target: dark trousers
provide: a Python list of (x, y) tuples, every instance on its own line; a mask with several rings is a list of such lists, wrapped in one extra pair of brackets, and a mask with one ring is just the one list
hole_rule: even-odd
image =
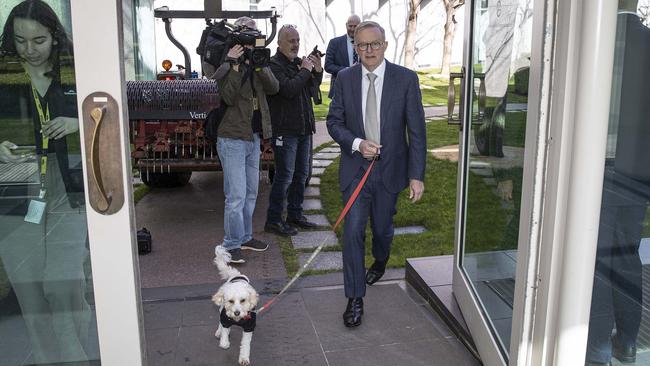
[[(397, 193), (391, 193), (386, 190), (381, 179), (381, 166), (379, 161), (369, 176), (362, 190), (346, 216), (344, 227), (343, 265), (345, 297), (352, 298), (365, 296), (366, 289), (365, 278), (365, 250), (366, 228), (369, 217), (372, 231), (372, 254), (375, 259), (381, 261), (387, 261), (390, 255), (390, 249), (394, 231), (392, 220), (396, 212)], [(343, 204), (347, 202), (362, 178), (365, 171), (360, 169), (356, 177), (343, 193)]]
[(305, 185), (309, 175), (311, 143), (311, 135), (305, 135), (303, 136), (284, 136), (273, 139), (275, 168), (275, 174), (269, 198), (269, 205), (267, 213), (267, 222), (272, 223), (276, 223), (282, 221), (282, 215), (285, 199), (287, 202), (287, 218), (300, 218), (302, 215), (302, 207), (304, 196)]
[(606, 182), (601, 213), (596, 264), (589, 329), (587, 357), (587, 361), (607, 363), (611, 359), (612, 353), (611, 335), (614, 328), (619, 342), (624, 345), (634, 344), (638, 335), (641, 318), (642, 288), (642, 266), (639, 254), (639, 248), (647, 206), (639, 199), (634, 206), (631, 200), (624, 205), (620, 205), (621, 192)]

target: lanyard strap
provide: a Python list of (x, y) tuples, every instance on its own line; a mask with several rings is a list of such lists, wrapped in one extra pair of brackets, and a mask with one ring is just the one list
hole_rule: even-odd
[(42, 129), (45, 123), (50, 121), (50, 116), (49, 105), (50, 104), (46, 103), (44, 111), (42, 104), (35, 86), (32, 83), (31, 87), (35, 105), (37, 110), (41, 127), (42, 147), (42, 154), (40, 160), (41, 191), (41, 196), (44, 196), (45, 190), (45, 177), (47, 169), (47, 152), (49, 145), (49, 139), (43, 134)]

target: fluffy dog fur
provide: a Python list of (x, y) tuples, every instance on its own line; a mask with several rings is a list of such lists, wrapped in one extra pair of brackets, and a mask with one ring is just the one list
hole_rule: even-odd
[[(215, 257), (214, 262), (218, 269), (221, 278), (227, 280), (213, 297), (212, 301), (219, 307), (220, 315), (219, 325), (215, 335), (219, 340), (219, 346), (224, 349), (228, 349), (230, 345), (229, 335), (231, 327), (222, 325), (224, 309), (229, 323), (245, 322), (252, 318), (254, 328), (255, 316), (254, 311), (259, 300), (259, 296), (256, 290), (250, 285), (247, 277), (243, 275), (236, 269), (229, 265), (231, 257), (227, 250), (221, 246), (217, 246), (215, 250)], [(240, 366), (245, 366), (250, 365), (250, 345), (253, 332), (245, 329), (242, 336), (238, 361)]]

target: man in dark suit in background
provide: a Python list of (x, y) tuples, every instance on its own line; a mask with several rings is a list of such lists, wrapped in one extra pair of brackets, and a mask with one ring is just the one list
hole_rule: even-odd
[(593, 292), (586, 359), (589, 366), (610, 366), (612, 356), (623, 363), (634, 363), (636, 359), (636, 343), (642, 317), (643, 287), (643, 271), (639, 250), (647, 208), (650, 201), (650, 143), (650, 95), (647, 90), (650, 79), (650, 29), (643, 24), (637, 13), (638, 0), (619, 0), (619, 5), (613, 75), (609, 135), (615, 138), (615, 143), (608, 147), (605, 169)]
[[(371, 285), (380, 279), (388, 262), (394, 230), (392, 222), (399, 193), (410, 186), (410, 199), (415, 203), (423, 195), (426, 154), (426, 137), (424, 115), (418, 78), (415, 72), (385, 61), (384, 54), (387, 46), (384, 29), (375, 22), (368, 21), (358, 24), (355, 34), (355, 45), (361, 63), (341, 71), (338, 76), (327, 120), (328, 131), (341, 148), (339, 183), (346, 203), (374, 158), (375, 165), (358, 197), (352, 206), (345, 220), (343, 258), (345, 295), (349, 299), (343, 316), (344, 324), (348, 327), (360, 326), (366, 285)], [(364, 265), (365, 249), (365, 229), (369, 217), (372, 230), (372, 253), (375, 260), (366, 274)]]
[(346, 22), (346, 34), (332, 39), (329, 43), (327, 49), (324, 67), (326, 71), (332, 75), (330, 90), (328, 95), (331, 100), (333, 96), (334, 85), (338, 72), (357, 63), (358, 63), (358, 55), (354, 47), (354, 36), (355, 30), (360, 22), (359, 16), (355, 15), (351, 15)]

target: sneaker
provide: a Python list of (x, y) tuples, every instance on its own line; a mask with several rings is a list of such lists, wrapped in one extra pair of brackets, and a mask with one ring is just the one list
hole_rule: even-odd
[(241, 250), (250, 250), (260, 252), (266, 251), (268, 249), (269, 245), (266, 243), (259, 240), (253, 238), (249, 241), (241, 245)]
[(636, 363), (636, 358), (637, 348), (635, 343), (627, 344), (622, 344), (619, 339), (616, 335), (611, 337), (612, 347), (612, 353), (613, 357), (617, 359), (622, 363)]
[(227, 251), (230, 253), (231, 257), (230, 263), (238, 264), (245, 263), (245, 261), (242, 255), (241, 250), (240, 248), (234, 248), (236, 249), (231, 249)]

